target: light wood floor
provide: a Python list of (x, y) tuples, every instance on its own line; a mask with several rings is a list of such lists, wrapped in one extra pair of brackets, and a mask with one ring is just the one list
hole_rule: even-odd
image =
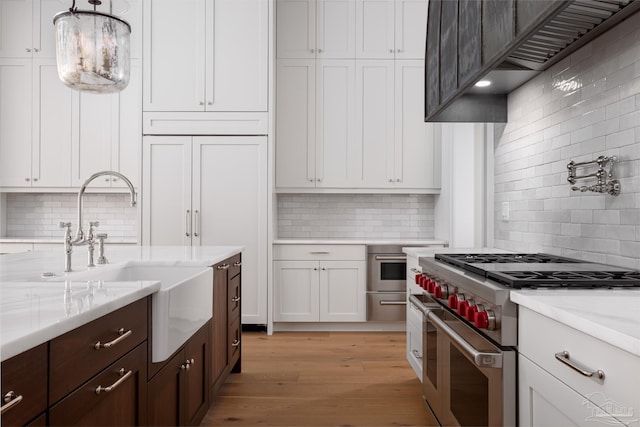
[(297, 332), (278, 332), (270, 337), (263, 333), (243, 333), (242, 374), (232, 374), (210, 408), (201, 425), (210, 426), (426, 426), (428, 422), (422, 396), (421, 384), (405, 358), (405, 333)]

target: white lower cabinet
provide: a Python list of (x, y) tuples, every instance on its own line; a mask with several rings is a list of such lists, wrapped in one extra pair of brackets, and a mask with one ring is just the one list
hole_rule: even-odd
[(308, 245), (276, 245), (274, 251), (274, 301), (273, 306), (275, 322), (366, 322), (366, 274), (365, 247), (357, 245), (339, 249), (334, 253), (332, 246), (315, 247)]
[[(637, 425), (639, 421), (640, 391), (637, 380), (640, 376), (640, 358), (634, 355), (520, 305), (519, 310), (519, 412), (520, 426), (614, 425)], [(598, 378), (598, 371), (603, 372), (603, 378)], [(565, 351), (569, 357), (561, 357)]]
[(243, 246), (242, 263), (242, 324), (266, 324), (267, 320), (267, 159), (267, 138), (258, 136), (241, 137), (237, 136), (145, 136), (143, 156), (142, 217), (142, 241), (144, 245)]

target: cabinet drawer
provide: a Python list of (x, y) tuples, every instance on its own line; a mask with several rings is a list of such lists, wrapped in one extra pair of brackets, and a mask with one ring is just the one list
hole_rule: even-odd
[(366, 245), (274, 245), (274, 260), (366, 260)]
[(50, 424), (63, 426), (72, 425), (145, 425), (146, 419), (146, 398), (147, 386), (146, 363), (146, 343), (142, 343), (128, 354), (88, 381), (75, 391), (50, 409)]
[[(56, 338), (50, 342), (50, 392), (49, 403), (54, 403), (110, 364), (147, 339), (147, 299), (144, 298)], [(98, 342), (100, 347), (96, 349)]]
[(237, 254), (228, 260), (230, 264), (229, 273), (228, 271), (229, 276), (227, 277), (232, 278), (240, 274), (241, 270), (241, 254)]
[[(640, 377), (640, 358), (577, 330), (521, 306), (519, 310), (519, 352), (587, 398), (601, 406), (612, 405), (623, 408), (640, 408), (640, 397), (636, 379)], [(585, 376), (558, 360), (555, 355), (564, 351), (568, 352), (571, 360), (588, 372), (604, 371), (604, 380), (598, 379), (596, 375), (589, 377)]]
[(240, 319), (238, 318), (235, 322), (230, 325), (229, 330), (228, 338), (229, 342), (228, 347), (228, 364), (233, 367), (235, 363), (240, 356), (241, 340), (241, 330)]
[(227, 294), (228, 302), (228, 314), (227, 312), (228, 323), (230, 324), (240, 317), (241, 308), (241, 286), (240, 288), (241, 280), (241, 275), (237, 275), (231, 279), (228, 284), (228, 290)]
[[(6, 426), (23, 425), (47, 409), (47, 344), (45, 343), (2, 362), (1, 369), (2, 397), (13, 391), (15, 397), (11, 400), (16, 403), (1, 416), (1, 425)], [(3, 400), (0, 404), (4, 406), (8, 403)]]

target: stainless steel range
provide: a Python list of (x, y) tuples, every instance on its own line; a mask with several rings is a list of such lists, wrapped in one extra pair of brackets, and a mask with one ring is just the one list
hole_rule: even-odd
[(616, 267), (545, 254), (442, 253), (420, 259), (422, 273), (415, 276), (416, 283), (423, 289), (422, 295), (411, 295), (410, 302), (423, 312), (424, 321), (423, 338), (423, 385), (425, 399), (437, 424), (451, 426), (471, 426), (516, 425), (517, 347), (517, 305), (509, 300), (510, 289), (537, 288), (604, 288), (640, 287), (640, 272)]

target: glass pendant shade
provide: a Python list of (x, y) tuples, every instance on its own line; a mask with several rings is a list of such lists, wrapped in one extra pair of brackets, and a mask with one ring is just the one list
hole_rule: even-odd
[(57, 13), (54, 18), (56, 37), (56, 45), (57, 67), (60, 79), (69, 87), (76, 90), (95, 93), (112, 93), (121, 91), (128, 85), (130, 76), (130, 39), (131, 27), (127, 22), (112, 15), (95, 11), (72, 10)]

